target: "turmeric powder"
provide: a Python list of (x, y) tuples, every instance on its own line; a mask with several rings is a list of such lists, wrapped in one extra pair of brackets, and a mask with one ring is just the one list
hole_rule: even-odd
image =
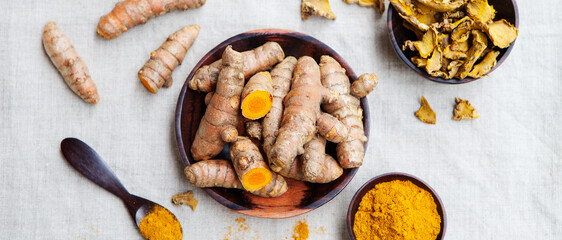
[(394, 180), (394, 181), (379, 183), (363, 197), (355, 217), (353, 229), (356, 239), (360, 240), (365, 239), (379, 239), (384, 240), (389, 239), (410, 239), (414, 240), (425, 239), (432, 240), (436, 238), (440, 231), (441, 218), (437, 211), (435, 201), (430, 193), (409, 181)]
[(183, 235), (181, 226), (179, 222), (171, 212), (160, 206), (155, 206), (141, 221), (139, 225), (139, 229), (143, 237), (149, 240), (177, 240), (182, 239)]

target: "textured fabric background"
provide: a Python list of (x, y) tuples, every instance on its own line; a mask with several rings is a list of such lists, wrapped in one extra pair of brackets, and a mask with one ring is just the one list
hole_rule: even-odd
[[(117, 0), (27, 0), (15, 1), (1, 0), (0, 10), (0, 239), (142, 239), (121, 201), (82, 177), (63, 160), (59, 145), (63, 138), (73, 136), (83, 140), (95, 148), (131, 192), (156, 201), (173, 211), (182, 223), (186, 239), (288, 239), (297, 220), (307, 220), (311, 230), (310, 239), (346, 239), (345, 217), (348, 205), (355, 191), (367, 180), (382, 173), (397, 171), (413, 174), (428, 182), (443, 199), (448, 218), (447, 239), (562, 239), (562, 117), (562, 63), (561, 6), (557, 0), (519, 1), (520, 35), (509, 58), (491, 75), (473, 83), (461, 85), (444, 85), (425, 80), (406, 67), (392, 50), (386, 28), (386, 13), (381, 17), (371, 9), (348, 5), (340, 0), (330, 1), (338, 20), (333, 21), (314, 17), (305, 22), (300, 19), (300, 0), (278, 1), (210, 0), (200, 9), (170, 13), (133, 28), (113, 41), (103, 39), (94, 33), (99, 17), (109, 12)], [(373, 72), (379, 76), (379, 87), (368, 97), (371, 114), (371, 135), (364, 165), (347, 188), (330, 202), (315, 211), (294, 218), (278, 220), (249, 217), (233, 212), (219, 204), (184, 179), (174, 136), (173, 124), (176, 101), (185, 78), (199, 59), (217, 44), (238, 33), (261, 28), (282, 28), (307, 33), (329, 45), (344, 57), (356, 73)], [(44, 23), (54, 19), (87, 64), (101, 96), (98, 105), (87, 105), (70, 91), (44, 52), (41, 39)], [(175, 85), (154, 95), (145, 90), (135, 75), (150, 55), (172, 32), (188, 24), (201, 24), (200, 35), (180, 66), (174, 72)], [(459, 122), (451, 120), (455, 97), (468, 98), (481, 115), (479, 119)], [(423, 94), (437, 113), (437, 125), (422, 124), (414, 115)], [(200, 203), (196, 212), (171, 204), (172, 194), (192, 189)], [(234, 220), (241, 217), (248, 219), (242, 228)]]

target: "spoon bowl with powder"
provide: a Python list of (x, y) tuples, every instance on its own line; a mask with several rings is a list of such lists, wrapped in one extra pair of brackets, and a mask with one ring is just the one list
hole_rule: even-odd
[[(349, 206), (347, 216), (347, 227), (349, 236), (351, 240), (374, 239), (375, 236), (368, 235), (374, 232), (379, 239), (396, 239), (400, 236), (408, 235), (415, 236), (414, 239), (431, 239), (426, 236), (432, 236), (439, 240), (443, 239), (446, 231), (447, 221), (444, 206), (436, 192), (426, 183), (420, 179), (410, 174), (394, 172), (380, 175), (369, 180), (354, 195)], [(406, 218), (410, 221), (399, 222)], [(362, 224), (368, 222), (374, 224)]]
[(71, 166), (87, 178), (101, 187), (118, 197), (123, 201), (145, 239), (182, 239), (183, 233), (182, 228), (178, 220), (170, 211), (158, 204), (146, 199), (130, 194), (115, 175), (108, 167), (100, 156), (90, 146), (78, 139), (74, 138), (66, 138), (61, 143), (61, 149), (62, 153)]

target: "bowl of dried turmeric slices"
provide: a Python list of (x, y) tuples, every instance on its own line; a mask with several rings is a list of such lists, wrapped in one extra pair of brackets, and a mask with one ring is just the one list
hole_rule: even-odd
[(454, 84), (465, 83), (473, 81), (487, 75), (499, 67), (509, 54), (518, 35), (519, 18), (517, 5), (515, 0), (417, 0), (390, 0), (392, 7), (389, 8), (387, 22), (391, 42), (398, 56), (412, 69), (425, 78), (436, 82)]
[(364, 74), (358, 77), (338, 53), (320, 41), (306, 34), (278, 29), (263, 29), (239, 34), (224, 41), (208, 52), (196, 65), (187, 78), (178, 98), (175, 127), (177, 143), (187, 180), (194, 186), (200, 187), (221, 204), (235, 211), (248, 215), (267, 218), (286, 218), (306, 213), (323, 205), (332, 199), (346, 187), (362, 164), (369, 133), (369, 108), (365, 96), (376, 87), (377, 79), (375, 74)]

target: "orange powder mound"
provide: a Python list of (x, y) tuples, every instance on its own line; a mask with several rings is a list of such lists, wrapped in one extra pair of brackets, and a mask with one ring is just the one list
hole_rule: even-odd
[(299, 221), (294, 227), (292, 238), (294, 240), (305, 240), (309, 238), (309, 232), (308, 223), (307, 225), (306, 221)]

